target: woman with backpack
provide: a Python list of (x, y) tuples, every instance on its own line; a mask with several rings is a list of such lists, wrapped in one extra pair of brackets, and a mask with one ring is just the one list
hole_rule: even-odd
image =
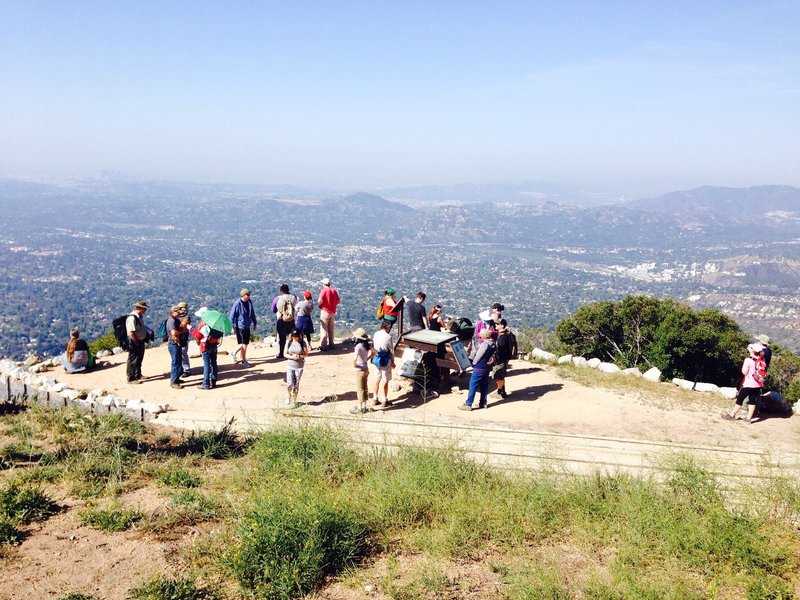
[(492, 337), (492, 333), (489, 329), (485, 329), (480, 332), (481, 343), (471, 358), (472, 360), (473, 369), (469, 384), (468, 396), (465, 403), (458, 406), (459, 410), (472, 411), (474, 406), (472, 406), (477, 391), (480, 390), (479, 408), (485, 408), (487, 403), (489, 380), (489, 375), (492, 368), (496, 361), (496, 347)]
[(392, 326), (394, 325), (403, 309), (403, 305), (406, 299), (404, 296), (398, 301), (395, 297), (397, 292), (392, 288), (390, 287), (385, 290), (383, 299), (376, 314), (377, 318), (382, 321), (386, 321)]
[(297, 304), (295, 308), (297, 316), (296, 323), (297, 328), (306, 338), (310, 350), (311, 348), (311, 334), (314, 333), (313, 321), (311, 316), (314, 309), (314, 305), (311, 292), (307, 290), (303, 292), (303, 299)]
[(766, 377), (766, 364), (764, 360), (764, 349), (760, 342), (748, 345), (749, 356), (745, 358), (742, 367), (743, 380), (731, 412), (722, 412), (722, 418), (728, 420), (735, 420), (738, 413), (742, 407), (744, 399), (748, 397), (748, 414), (744, 421), (751, 425), (759, 401)]

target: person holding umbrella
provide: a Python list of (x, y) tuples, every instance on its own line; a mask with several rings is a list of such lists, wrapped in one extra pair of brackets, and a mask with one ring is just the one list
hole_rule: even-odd
[(231, 322), (226, 316), (218, 311), (210, 310), (202, 306), (195, 314), (201, 320), (197, 328), (191, 328), (191, 334), (198, 342), (202, 354), (204, 367), (202, 389), (215, 389), (218, 376), (218, 368), (217, 364), (218, 346), (224, 334), (232, 330)]

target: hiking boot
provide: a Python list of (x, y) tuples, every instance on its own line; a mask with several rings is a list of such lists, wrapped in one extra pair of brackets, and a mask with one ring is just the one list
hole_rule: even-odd
[(505, 390), (506, 389), (501, 389), (497, 392), (501, 398), (505, 398), (509, 395), (508, 394)]
[(487, 408), (487, 404), (479, 404), (478, 407), (478, 409), (485, 409)]
[(735, 420), (735, 417), (731, 416), (728, 412), (723, 412), (721, 415), (722, 418), (726, 420)]
[(353, 407), (355, 408), (350, 409), (349, 413), (355, 415), (365, 414), (368, 410), (364, 407)]
[(182, 385), (179, 383), (171, 383), (170, 386), (171, 388), (176, 389), (182, 389)]
[(210, 390), (211, 388), (211, 386), (207, 385), (202, 385), (201, 384), (200, 389), (206, 390)]
[(244, 360), (243, 359), (240, 363), (242, 367), (248, 368), (252, 366), (248, 361)]
[(472, 406), (466, 404), (462, 404), (458, 406), (459, 411), (460, 410), (467, 411), (471, 411), (473, 410)]

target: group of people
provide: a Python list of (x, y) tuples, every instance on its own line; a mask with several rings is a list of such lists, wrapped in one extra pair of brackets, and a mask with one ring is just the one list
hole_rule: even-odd
[[(164, 325), (163, 341), (167, 342), (171, 360), (170, 371), (170, 386), (175, 389), (182, 389), (182, 379), (191, 374), (188, 347), (190, 338), (194, 338), (199, 344), (204, 366), (201, 389), (214, 389), (218, 379), (218, 347), (224, 333), (211, 327), (202, 320), (207, 308), (203, 307), (194, 314), (201, 320), (196, 326), (192, 324), (187, 302), (180, 302), (171, 307)], [(276, 357), (287, 360), (287, 404), (295, 404), (305, 361), (311, 346), (311, 334), (315, 332), (312, 317), (315, 308), (311, 291), (304, 291), (302, 301), (290, 292), (289, 285), (283, 284), (272, 303), (272, 311), (275, 315), (278, 346)], [(232, 355), (234, 363), (246, 368), (253, 366), (246, 359), (252, 333), (257, 330), (258, 320), (250, 289), (244, 288), (232, 306), (229, 315), (237, 346)], [(124, 323), (128, 338), (127, 383), (136, 385), (143, 380), (141, 367), (150, 330), (145, 326), (143, 317), (150, 307), (146, 301), (138, 301)], [(321, 287), (316, 304), (320, 309), (320, 351), (334, 350), (335, 313), (341, 301), (337, 290), (333, 288), (329, 277), (321, 280)]]
[[(372, 338), (361, 327), (354, 331), (353, 365), (356, 373), (357, 404), (351, 412), (362, 413), (375, 406), (389, 407), (388, 390), (395, 364), (394, 353), (395, 342), (391, 332), (402, 311), (407, 308), (409, 318), (404, 333), (426, 329), (441, 331), (450, 328), (453, 320), (446, 319), (441, 305), (437, 304), (428, 312), (425, 307), (426, 294), (420, 291), (411, 303), (405, 296), (398, 298), (394, 288), (387, 288), (377, 313), (380, 323)], [(336, 312), (342, 300), (328, 277), (324, 278), (315, 305), (312, 293), (306, 289), (298, 299), (286, 284), (281, 285), (272, 303), (277, 339), (276, 358), (286, 359), (286, 406), (296, 406), (299, 387), (314, 331), (313, 311), (319, 306), (319, 351), (335, 350), (334, 333)], [(170, 357), (170, 387), (181, 390), (185, 378), (191, 374), (188, 347), (191, 338), (197, 341), (203, 360), (203, 377), (200, 389), (215, 389), (218, 379), (218, 351), (224, 332), (205, 323), (203, 317), (208, 309), (204, 306), (193, 314), (200, 321), (193, 325), (187, 302), (179, 302), (171, 307), (159, 333), (168, 346)], [(473, 338), (467, 345), (473, 367), (467, 400), (459, 409), (472, 411), (475, 397), (479, 393), (478, 408), (486, 407), (490, 375), (495, 379), (499, 396), (506, 398), (505, 378), (509, 360), (516, 351), (516, 342), (501, 314), (505, 307), (497, 303), (479, 315)], [(125, 321), (128, 354), (126, 374), (129, 385), (143, 382), (142, 365), (147, 342), (154, 333), (144, 324), (144, 317), (150, 307), (146, 301), (137, 301)], [(258, 328), (258, 320), (250, 289), (244, 288), (230, 310), (229, 316), (237, 345), (232, 355), (234, 363), (246, 368), (253, 366), (246, 358), (252, 335)], [(67, 371), (75, 372), (86, 368), (92, 361), (86, 342), (80, 339), (78, 330), (74, 329), (62, 360)], [(370, 365), (374, 374), (372, 386), (368, 386)]]

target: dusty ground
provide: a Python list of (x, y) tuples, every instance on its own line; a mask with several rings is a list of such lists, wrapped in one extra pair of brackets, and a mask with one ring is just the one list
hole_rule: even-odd
[[(719, 413), (729, 403), (714, 394), (693, 393), (689, 402), (671, 392), (675, 387), (665, 384), (664, 393), (621, 392), (597, 387), (587, 387), (559, 377), (555, 368), (518, 361), (509, 372), (507, 388), (512, 394), (505, 400), (491, 393), (488, 409), (465, 412), (456, 409), (464, 402), (468, 377), (454, 379), (440, 397), (423, 402), (418, 394), (409, 393), (404, 379), (402, 391), (389, 392), (395, 406), (372, 413), (368, 418), (410, 422), (484, 425), (553, 433), (653, 441), (726, 448), (769, 447), (795, 453), (800, 446), (800, 419), (768, 419), (750, 426), (722, 421)], [(79, 388), (101, 388), (124, 397), (169, 403), (171, 411), (159, 417), (158, 422), (189, 428), (217, 425), (234, 415), (240, 424), (265, 425), (272, 422), (283, 407), (285, 364), (274, 358), (274, 349), (265, 345), (251, 345), (248, 357), (253, 366), (246, 369), (234, 364), (228, 355), (219, 354), (220, 381), (216, 390), (201, 390), (202, 362), (200, 358), (192, 358), (193, 375), (181, 391), (169, 388), (169, 355), (164, 347), (147, 350), (142, 370), (148, 378), (142, 385), (125, 384), (125, 355), (110, 357), (108, 367), (90, 373), (70, 375), (58, 368), (53, 372), (57, 378)], [(308, 359), (300, 388), (301, 411), (322, 415), (346, 416), (356, 400), (350, 346), (339, 345), (336, 351), (323, 353), (313, 350)], [(234, 342), (227, 337), (221, 349), (233, 350)], [(450, 386), (459, 386), (458, 392), (450, 392)]]
[[(750, 425), (722, 421), (718, 415), (727, 402), (709, 394), (676, 394), (671, 387), (622, 392), (596, 387), (587, 387), (560, 377), (554, 368), (520, 362), (511, 370), (507, 381), (510, 397), (502, 400), (492, 393), (488, 409), (465, 412), (456, 409), (466, 398), (467, 378), (454, 378), (451, 385), (460, 388), (427, 401), (403, 388), (390, 394), (395, 406), (351, 419), (348, 411), (354, 404), (354, 382), (350, 347), (341, 345), (338, 351), (323, 353), (315, 351), (308, 357), (300, 391), (301, 408), (295, 414), (348, 418), (348, 422), (381, 425), (402, 435), (406, 426), (469, 427), (470, 431), (491, 432), (495, 439), (516, 435), (530, 437), (559, 433), (578, 442), (588, 437), (603, 442), (613, 440), (634, 447), (641, 442), (669, 445), (678, 444), (724, 450), (773, 451), (796, 459), (800, 445), (800, 418), (770, 419)], [(0, 599), (56, 598), (71, 590), (110, 599), (123, 598), (128, 590), (155, 574), (180, 575), (176, 551), (194, 543), (191, 532), (171, 542), (161, 542), (135, 531), (107, 534), (79, 525), (79, 505), (65, 498), (56, 498), (70, 509), (30, 529), (30, 535), (3, 560)], [(182, 390), (170, 390), (168, 377), (169, 359), (165, 347), (147, 351), (142, 371), (149, 377), (142, 385), (125, 384), (125, 355), (109, 358), (106, 366), (90, 373), (69, 375), (57, 368), (52, 375), (78, 389), (101, 388), (125, 397), (169, 403), (171, 409), (156, 422), (190, 428), (218, 426), (234, 415), (238, 423), (254, 427), (267, 426), (286, 413), (282, 408), (284, 364), (273, 358), (274, 350), (266, 345), (252, 345), (248, 357), (253, 366), (246, 369), (233, 364), (229, 356), (220, 354), (220, 381), (217, 390), (200, 390), (201, 359), (192, 359), (195, 374)], [(448, 597), (480, 597), (495, 585), (497, 576), (481, 565), (452, 565), (447, 575)], [(378, 592), (390, 567), (379, 561), (366, 578), (356, 575), (319, 593), (321, 598), (387, 597)], [(124, 503), (150, 513), (167, 500), (158, 490), (146, 489), (124, 497)], [(364, 592), (365, 585), (374, 587), (375, 593)], [(233, 345), (229, 338), (224, 344), (231, 350)]]

